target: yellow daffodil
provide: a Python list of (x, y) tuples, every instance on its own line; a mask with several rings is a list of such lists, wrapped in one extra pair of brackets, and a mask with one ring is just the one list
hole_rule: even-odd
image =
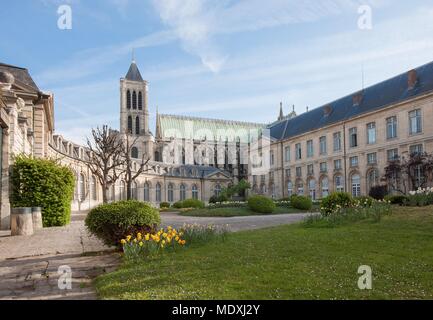
[(148, 241), (149, 241), (150, 237), (150, 235), (148, 234), (145, 235), (145, 240)]
[(121, 241), (121, 245), (122, 243), (123, 245), (127, 243), (128, 242), (124, 239), (122, 239)]
[(141, 247), (143, 246), (143, 242), (140, 241), (139, 244), (140, 248)]
[(129, 234), (126, 238), (126, 241), (129, 242), (131, 240), (132, 236), (130, 235)]

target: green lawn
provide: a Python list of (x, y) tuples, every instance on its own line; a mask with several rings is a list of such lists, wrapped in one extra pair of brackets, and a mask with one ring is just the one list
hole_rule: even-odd
[[(393, 215), (382, 219), (379, 223), (364, 221), (336, 228), (305, 228), (300, 225), (283, 226), (275, 228), (230, 234), (225, 242), (190, 247), (181, 252), (168, 254), (160, 259), (132, 266), (124, 265), (116, 272), (99, 277), (96, 281), (97, 291), (101, 298), (130, 299), (413, 299), (433, 299), (433, 207), (421, 208), (395, 208)], [(373, 271), (373, 291), (360, 291), (357, 286), (358, 277), (357, 270), (360, 265), (370, 265)]]
[[(191, 211), (179, 212), (179, 215), (185, 216), (206, 217), (226, 217), (245, 216), (262, 215), (266, 215), (266, 214), (254, 212), (248, 208), (235, 208), (234, 207), (230, 208), (200, 209), (193, 210)], [(284, 207), (277, 207), (275, 211), (271, 214), (283, 214), (298, 213), (307, 212), (301, 210), (292, 208)]]

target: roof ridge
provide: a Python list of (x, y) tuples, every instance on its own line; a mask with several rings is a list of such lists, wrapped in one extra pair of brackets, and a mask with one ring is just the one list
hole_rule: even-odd
[(0, 61), (0, 66), (11, 67), (9, 68), (14, 68), (22, 70), (29, 70), (26, 68), (17, 66), (4, 63), (1, 63)]
[(226, 123), (235, 124), (253, 125), (256, 126), (266, 126), (266, 124), (262, 123), (249, 122), (243, 121), (233, 120), (229, 120), (213, 118), (200, 117), (192, 116), (179, 115), (163, 114), (159, 113), (159, 116), (163, 118), (164, 117), (169, 117), (181, 119), (190, 120), (196, 120), (209, 121)]

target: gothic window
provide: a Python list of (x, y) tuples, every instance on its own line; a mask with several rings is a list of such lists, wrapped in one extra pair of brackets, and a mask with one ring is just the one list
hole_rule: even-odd
[(140, 133), (140, 119), (137, 115), (136, 119), (135, 132), (138, 136)]
[(150, 200), (149, 188), (149, 184), (147, 181), (144, 185), (144, 201), (149, 202)]
[(132, 182), (131, 190), (131, 194), (133, 199), (136, 200), (137, 200), (137, 182), (135, 181)]
[(141, 110), (142, 110), (143, 106), (142, 94), (141, 90), (138, 94), (138, 109)]
[(86, 196), (85, 195), (85, 178), (83, 174), (80, 174), (79, 177), (79, 181), (78, 185), (79, 189), (78, 196), (79, 194), (79, 201), (81, 201), (85, 200)]
[(127, 103), (127, 109), (131, 109), (131, 94), (130, 90), (127, 90), (127, 100), (126, 105)]
[(168, 186), (168, 202), (174, 202), (174, 195), (173, 188), (174, 190), (173, 185), (173, 184), (170, 183)]
[(161, 202), (161, 184), (159, 183), (157, 183), (156, 188), (156, 202)]
[(192, 187), (192, 198), (196, 200), (198, 200), (198, 190), (197, 185), (194, 184)]
[(184, 184), (181, 184), (180, 187), (180, 200), (183, 201), (186, 199), (186, 188)]
[(131, 158), (137, 159), (139, 158), (139, 154), (138, 149), (137, 147), (133, 147), (131, 150)]
[(126, 200), (126, 192), (125, 181), (122, 180), (120, 183), (120, 191), (119, 189), (120, 195), (120, 200)]
[(97, 191), (96, 180), (95, 176), (92, 176), (90, 182), (91, 199), (93, 200), (97, 200)]
[(137, 95), (135, 91), (134, 91), (132, 95), (132, 106), (135, 111), (137, 108)]
[(132, 133), (133, 129), (133, 121), (131, 116), (129, 116), (128, 119), (128, 133)]

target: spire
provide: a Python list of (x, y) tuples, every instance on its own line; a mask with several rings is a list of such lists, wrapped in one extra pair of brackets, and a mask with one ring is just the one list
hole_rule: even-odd
[(125, 79), (133, 81), (142, 82), (143, 80), (143, 79), (139, 70), (136, 64), (134, 54), (133, 52), (132, 61), (130, 67), (126, 76), (125, 75)]
[(278, 119), (278, 121), (280, 121), (284, 119), (283, 107), (283, 103), (281, 101), (280, 104), (280, 111)]

